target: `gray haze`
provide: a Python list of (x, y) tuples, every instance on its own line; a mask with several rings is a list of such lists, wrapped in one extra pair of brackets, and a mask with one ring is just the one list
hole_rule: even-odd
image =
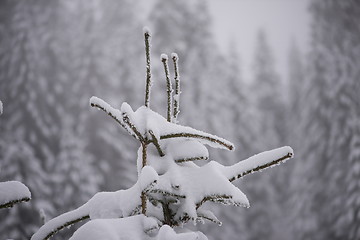
[[(222, 227), (209, 223), (192, 227), (202, 230), (210, 239), (247, 240), (270, 239), (360, 239), (360, 69), (360, 3), (354, 0), (270, 1), (187, 1), (165, 0), (144, 1), (116, 0), (103, 1), (97, 0), (26, 0), (21, 1), (1, 0), (0, 5), (0, 99), (5, 107), (0, 119), (0, 181), (18, 180), (29, 186), (33, 197), (31, 201), (0, 212), (0, 239), (28, 239), (43, 224), (39, 212), (44, 211), (48, 219), (80, 206), (98, 191), (114, 191), (132, 186), (136, 179), (136, 153), (139, 146), (117, 123), (103, 113), (89, 108), (89, 97), (98, 96), (117, 108), (125, 101), (135, 108), (144, 104), (145, 62), (142, 29), (145, 24), (152, 29), (152, 65), (154, 82), (151, 107), (164, 116), (166, 111), (166, 95), (165, 80), (160, 61), (160, 53), (178, 52), (182, 85), (180, 124), (191, 126), (228, 139), (236, 145), (236, 152), (210, 151), (210, 158), (228, 166), (259, 152), (286, 145), (293, 146), (296, 158), (278, 167), (246, 177), (236, 183), (249, 198), (252, 207), (246, 209), (224, 206), (214, 206), (214, 212), (223, 223)], [(75, 229), (70, 229), (59, 235), (59, 239), (67, 239)]]

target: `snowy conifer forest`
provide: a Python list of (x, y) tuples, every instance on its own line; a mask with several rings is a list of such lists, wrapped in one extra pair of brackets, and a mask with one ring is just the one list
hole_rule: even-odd
[[(217, 45), (207, 1), (155, 0), (145, 19), (137, 2), (128, 0), (25, 0), (1, 0), (0, 5), (0, 239), (123, 239), (207, 239), (211, 240), (306, 239), (360, 239), (360, 2), (353, 0), (311, 0), (308, 8), (311, 16), (309, 51), (303, 52), (294, 41), (288, 55), (286, 76), (281, 77), (276, 67), (276, 56), (265, 29), (258, 32), (252, 57), (253, 70), (249, 76), (243, 73), (241, 53), (231, 46), (226, 54)], [(268, 168), (293, 157), (292, 148), (283, 146), (291, 146), (295, 153), (294, 158), (276, 168)]]

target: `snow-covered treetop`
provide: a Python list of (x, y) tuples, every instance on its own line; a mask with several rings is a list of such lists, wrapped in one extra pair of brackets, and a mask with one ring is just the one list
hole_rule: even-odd
[(225, 166), (215, 161), (211, 161), (200, 166), (195, 163), (200, 160), (205, 161), (209, 159), (209, 153), (206, 146), (228, 150), (234, 150), (234, 144), (220, 137), (186, 126), (179, 125), (177, 121), (180, 104), (180, 81), (178, 69), (178, 56), (174, 52), (171, 56), (173, 61), (175, 74), (174, 79), (175, 87), (173, 91), (169, 71), (168, 56), (164, 54), (160, 55), (163, 64), (167, 89), (167, 119), (150, 109), (151, 72), (150, 67), (150, 31), (144, 27), (146, 59), (146, 75), (145, 104), (134, 111), (128, 103), (124, 102), (119, 109), (114, 108), (98, 97), (91, 97), (90, 105), (104, 111), (132, 136), (139, 141), (140, 146), (138, 152), (137, 162), (138, 180), (130, 189), (113, 192), (102, 192), (98, 193), (86, 203), (77, 209), (63, 214), (49, 221), (34, 234), (31, 240), (38, 240), (47, 239), (63, 228), (81, 220), (90, 219), (91, 221), (76, 231), (71, 239), (198, 239), (207, 239), (202, 233), (194, 232), (177, 234), (172, 228), (183, 225), (190, 221), (195, 222), (209, 220), (218, 224), (222, 224), (213, 213), (207, 209), (204, 203), (208, 201), (229, 205), (249, 207), (249, 202), (246, 196), (239, 188), (232, 184), (233, 181), (251, 173), (275, 166), (293, 157), (293, 150), (289, 147), (284, 147), (261, 153), (231, 166)]

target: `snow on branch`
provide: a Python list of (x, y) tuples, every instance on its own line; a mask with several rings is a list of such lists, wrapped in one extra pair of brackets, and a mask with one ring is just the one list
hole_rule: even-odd
[(288, 146), (283, 147), (260, 153), (229, 167), (224, 167), (223, 172), (225, 176), (230, 180), (228, 181), (233, 181), (244, 176), (254, 172), (261, 171), (267, 168), (272, 167), (288, 160), (293, 157), (293, 149)]
[(114, 192), (100, 192), (94, 195), (87, 203), (72, 211), (63, 214), (57, 217), (52, 219), (46, 223), (32, 236), (31, 240), (43, 240), (48, 239), (61, 230), (77, 222), (88, 219), (109, 218), (119, 218), (131, 216), (137, 214), (139, 214), (138, 209), (140, 209), (141, 202), (139, 197), (142, 192), (149, 192), (154, 186), (158, 180), (158, 175), (152, 167), (146, 165), (142, 170), (138, 180), (134, 186), (126, 190), (121, 190)]
[(131, 108), (127, 103), (123, 103), (121, 108), (121, 112), (127, 116), (129, 119), (123, 122), (129, 121), (131, 124), (131, 129), (133, 133), (134, 131), (139, 138), (143, 138), (144, 143), (149, 143), (144, 137), (149, 130), (152, 130), (155, 135), (161, 140), (177, 138), (182, 138), (193, 139), (197, 140), (202, 143), (210, 146), (215, 148), (219, 148), (231, 150), (234, 150), (234, 144), (224, 139), (217, 136), (194, 129), (190, 127), (184, 126), (169, 122), (162, 116), (148, 108), (144, 107), (140, 107), (134, 112)]
[(173, 122), (176, 123), (177, 123), (177, 118), (180, 111), (180, 92), (181, 94), (180, 87), (180, 77), (178, 67), (178, 56), (176, 53), (172, 53), (171, 56), (173, 61), (175, 76), (174, 75), (175, 85), (175, 93), (173, 97), (174, 99), (174, 103), (173, 118)]
[(29, 190), (25, 185), (20, 182), (16, 181), (9, 181), (5, 182), (1, 182), (0, 185), (0, 209), (5, 208), (10, 208), (14, 205), (21, 202), (26, 202), (30, 200), (31, 198), (31, 194)]
[(121, 111), (112, 107), (106, 102), (98, 97), (92, 96), (90, 99), (90, 106), (92, 107), (96, 107), (101, 110), (108, 114), (111, 117), (117, 122), (131, 135), (135, 137), (134, 133), (133, 133), (125, 123), (123, 119), (123, 117)]
[[(160, 136), (160, 139), (181, 138), (189, 138), (202, 140), (206, 142), (209, 145), (213, 147), (217, 147), (224, 148), (230, 150), (234, 150), (234, 145), (230, 142), (217, 136), (213, 135), (200, 131), (192, 129), (192, 131), (176, 132), (167, 134)], [(189, 127), (185, 127), (183, 128), (187, 128)]]
[(81, 240), (85, 239), (88, 240), (111, 239), (134, 240), (163, 240), (167, 239), (178, 240), (207, 240), (206, 236), (200, 232), (194, 232), (176, 233), (170, 226), (166, 225), (160, 226), (158, 222), (155, 218), (142, 215), (119, 219), (99, 219), (88, 222), (77, 231), (73, 235), (69, 240)]
[(0, 116), (3, 112), (3, 104), (1, 100), (0, 103)]

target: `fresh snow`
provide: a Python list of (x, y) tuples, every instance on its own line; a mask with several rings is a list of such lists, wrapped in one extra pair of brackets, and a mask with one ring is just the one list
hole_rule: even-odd
[(127, 190), (121, 190), (114, 192), (100, 192), (96, 194), (86, 203), (77, 209), (63, 214), (49, 221), (45, 224), (32, 236), (31, 240), (39, 240), (43, 239), (55, 230), (60, 226), (67, 225), (69, 222), (86, 217), (93, 219), (103, 218), (107, 219), (125, 217), (138, 213), (139, 206), (141, 205), (140, 196), (142, 191), (148, 191), (158, 179), (158, 175), (151, 166), (146, 166), (141, 173), (136, 184)]
[(143, 34), (148, 34), (151, 38), (151, 33), (150, 29), (146, 26), (144, 27), (143, 28)]
[[(130, 105), (125, 102), (122, 104), (120, 110), (114, 108), (100, 98), (95, 97), (91, 97), (90, 101), (90, 105), (100, 108), (111, 116), (126, 129), (129, 133), (137, 138), (150, 139), (149, 132), (151, 130), (157, 138), (161, 139), (176, 138), (186, 138), (191, 139), (195, 138), (197, 141), (215, 148), (220, 148), (230, 150), (235, 150), (234, 144), (220, 137), (197, 130), (190, 127), (183, 126), (173, 123), (167, 121), (164, 117), (148, 108), (149, 107), (142, 106), (135, 111), (134, 112)], [(124, 120), (124, 115), (129, 119), (130, 123), (126, 123)], [(128, 125), (131, 124), (138, 132), (140, 136)]]
[(164, 60), (168, 61), (168, 55), (163, 53), (163, 55), (162, 53), (160, 59), (161, 61)]
[[(247, 173), (251, 173), (257, 168), (262, 166), (261, 170), (270, 167), (272, 167), (286, 161), (294, 155), (292, 147), (287, 146), (279, 148), (257, 154), (232, 166), (227, 167), (223, 167), (221, 171), (229, 179), (234, 178), (237, 179), (239, 174)], [(289, 156), (283, 159), (280, 159), (284, 157), (284, 156)], [(274, 164), (270, 163), (274, 162)]]
[(178, 56), (177, 53), (171, 53), (171, 58), (175, 58), (175, 60), (178, 60)]
[[(33, 236), (30, 240), (41, 240), (51, 235), (59, 229), (69, 225), (75, 221), (90, 218), (89, 222), (75, 232), (71, 239), (106, 239), (110, 240), (139, 239), (151, 240), (164, 239), (208, 239), (201, 233), (176, 233), (171, 227), (161, 224), (168, 223), (163, 212), (170, 211), (172, 224), (180, 226), (189, 221), (202, 222), (206, 219), (221, 225), (221, 223), (213, 213), (205, 208), (204, 203), (208, 201), (236, 206), (249, 207), (249, 202), (245, 194), (231, 182), (247, 174), (273, 166), (287, 160), (293, 156), (293, 150), (289, 147), (284, 147), (261, 153), (240, 162), (231, 166), (225, 166), (215, 161), (211, 161), (201, 166), (196, 165), (197, 160), (209, 160), (209, 153), (204, 144), (212, 147), (233, 150), (235, 145), (225, 139), (188, 127), (179, 125), (168, 121), (159, 114), (144, 106), (140, 107), (135, 112), (125, 101), (121, 106), (120, 110), (112, 107), (100, 98), (92, 97), (89, 105), (98, 107), (112, 117), (132, 135), (141, 142), (137, 159), (138, 180), (130, 189), (113, 192), (101, 192), (96, 194), (86, 203), (77, 209), (59, 216), (46, 223)], [(147, 217), (141, 214), (141, 196), (143, 192), (146, 196), (147, 202), (146, 213)], [(143, 149), (146, 145), (146, 161), (144, 162)], [(162, 208), (167, 205), (167, 210)], [(162, 55), (162, 59), (168, 56)]]
[(0, 205), (3, 205), (11, 202), (25, 199), (29, 199), (31, 198), (31, 194), (29, 190), (25, 185), (20, 182), (16, 181), (8, 181), (6, 182), (0, 182)]
[(200, 232), (176, 233), (170, 226), (166, 225), (159, 228), (158, 221), (154, 218), (141, 215), (118, 219), (99, 219), (91, 221), (87, 223), (76, 231), (70, 240), (110, 240), (181, 240), (207, 240), (206, 236)]

